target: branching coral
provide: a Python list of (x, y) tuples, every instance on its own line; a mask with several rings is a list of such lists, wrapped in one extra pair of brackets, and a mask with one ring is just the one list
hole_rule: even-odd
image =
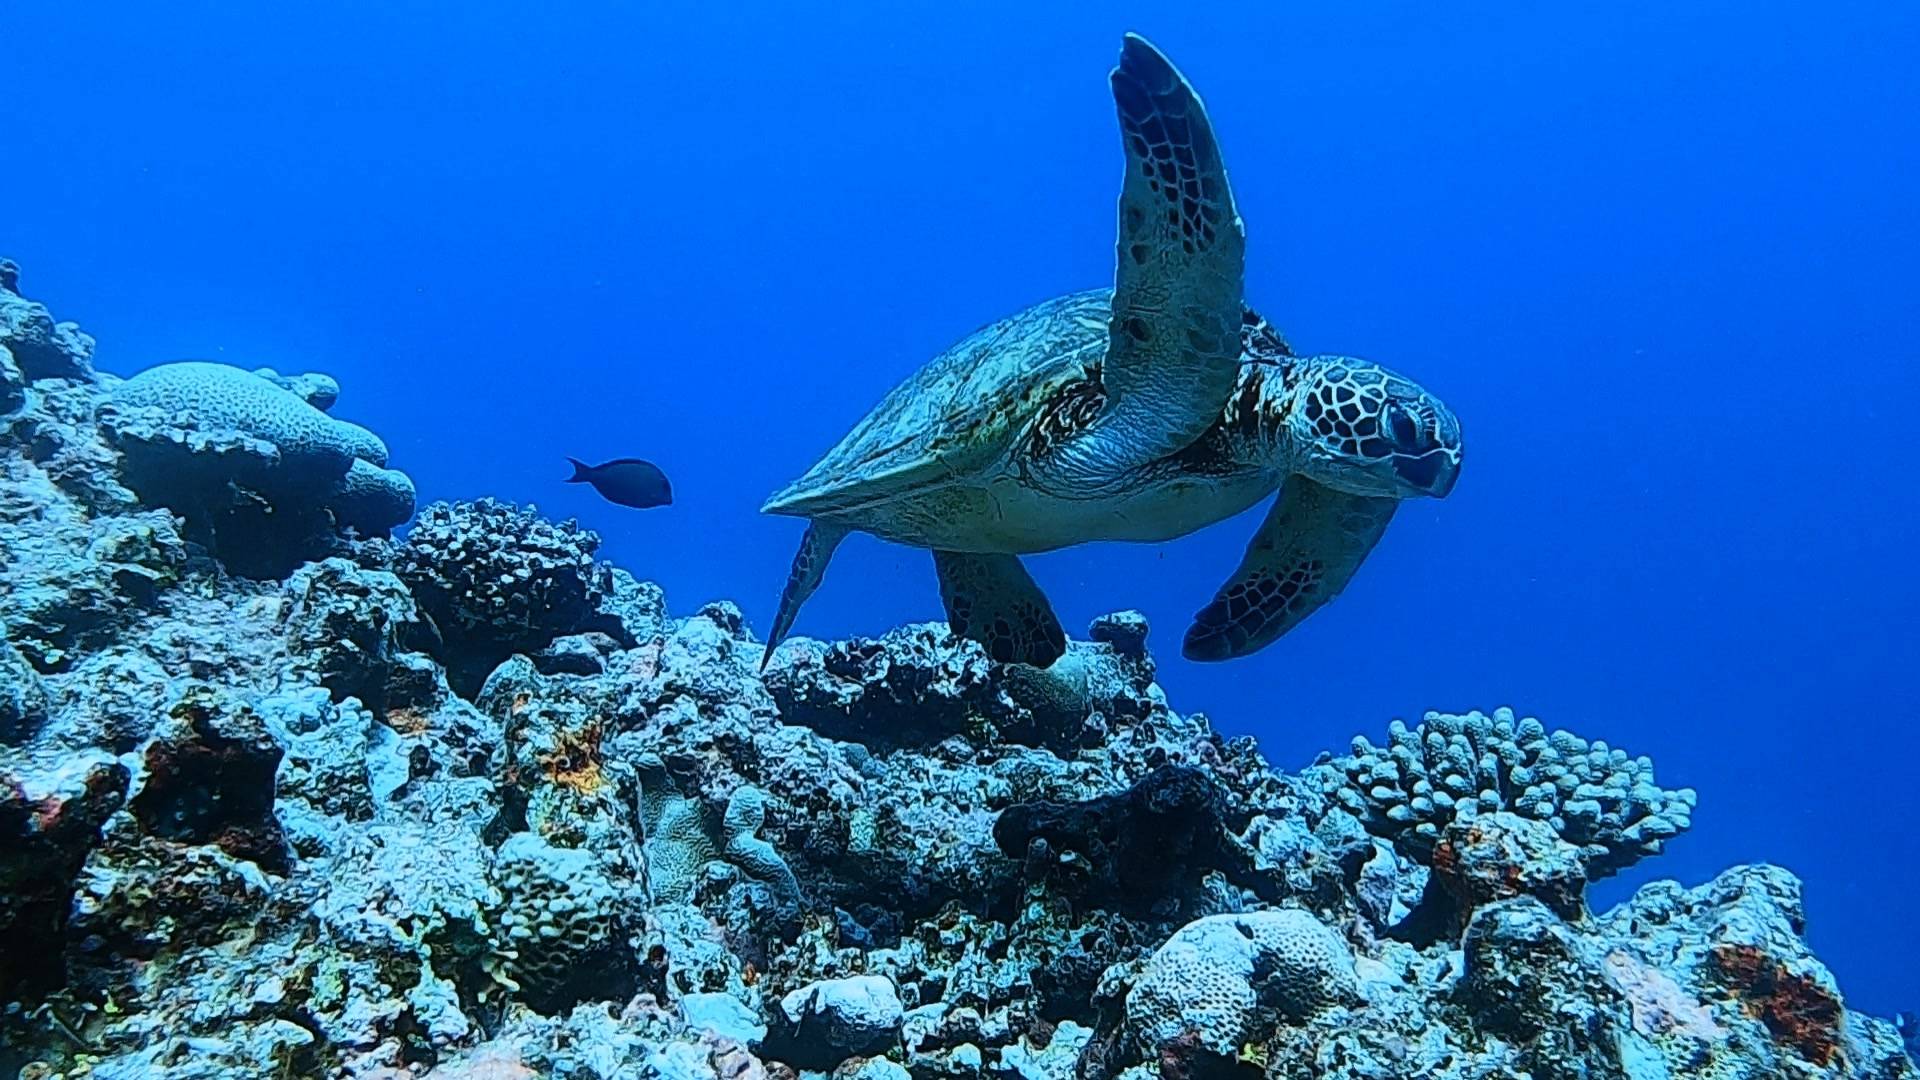
[(1667, 790), (1655, 785), (1651, 760), (1559, 730), (1550, 734), (1536, 718), (1517, 719), (1511, 709), (1500, 708), (1493, 715), (1429, 713), (1415, 729), (1395, 720), (1386, 747), (1376, 747), (1362, 736), (1354, 740), (1351, 754), (1322, 762), (1310, 775), (1371, 831), (1425, 862), (1447, 825), (1453, 819), (1504, 810), (1548, 822), (1562, 838), (1581, 848), (1590, 878), (1602, 878), (1662, 849), (1666, 841), (1689, 829), (1696, 798), (1692, 789)]

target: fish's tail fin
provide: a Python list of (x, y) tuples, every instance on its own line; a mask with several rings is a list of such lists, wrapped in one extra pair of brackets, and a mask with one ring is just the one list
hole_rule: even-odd
[(760, 669), (764, 671), (775, 650), (791, 629), (803, 604), (819, 586), (834, 550), (850, 531), (847, 527), (814, 521), (809, 526), (794, 559), (788, 580), (781, 597), (778, 611), (761, 660)]
[(572, 466), (575, 472), (564, 482), (571, 483), (579, 483), (587, 481), (592, 470), (590, 466), (577, 459), (567, 457), (566, 459)]

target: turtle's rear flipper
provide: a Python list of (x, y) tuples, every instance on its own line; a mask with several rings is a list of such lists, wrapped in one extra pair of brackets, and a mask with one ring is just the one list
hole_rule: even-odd
[(1016, 556), (975, 554), (935, 551), (934, 556), (950, 628), (954, 634), (980, 642), (995, 661), (1048, 667), (1066, 651), (1066, 637), (1045, 596)]
[(1183, 655), (1193, 661), (1217, 661), (1252, 654), (1283, 635), (1340, 592), (1384, 532), (1398, 503), (1395, 499), (1344, 494), (1297, 475), (1289, 478), (1235, 571), (1209, 604), (1198, 613), (1184, 640)]
[(777, 615), (768, 639), (761, 663), (763, 671), (775, 649), (790, 631), (802, 606), (818, 587), (834, 551), (850, 531), (847, 527), (814, 521), (809, 526), (794, 559), (788, 580), (782, 594)]

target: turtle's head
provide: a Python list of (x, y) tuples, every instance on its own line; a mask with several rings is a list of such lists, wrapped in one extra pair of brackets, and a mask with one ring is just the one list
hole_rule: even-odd
[(1295, 469), (1317, 482), (1351, 494), (1403, 498), (1447, 496), (1455, 483), (1463, 456), (1460, 423), (1444, 403), (1418, 385), (1377, 365), (1344, 357), (1309, 357), (1297, 362), (1289, 422), (1297, 456)]

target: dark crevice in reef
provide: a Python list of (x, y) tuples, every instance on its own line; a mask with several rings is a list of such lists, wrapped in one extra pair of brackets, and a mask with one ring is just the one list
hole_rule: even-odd
[(172, 364), (121, 382), (91, 372), (91, 339), (18, 293), (18, 271), (0, 261), (0, 1044), (8, 1066), (113, 1076), (431, 1078), (622, 1075), (791, 1078), (800, 1064), (841, 1077), (1328, 1080), (1620, 1077), (1915, 1080), (1895, 1026), (1853, 1012), (1806, 944), (1799, 883), (1777, 867), (1743, 866), (1693, 889), (1655, 882), (1609, 913), (1587, 910), (1586, 884), (1658, 853), (1691, 826), (1694, 793), (1658, 784), (1650, 762), (1509, 712), (1430, 715), (1289, 774), (1165, 701), (1138, 614), (1103, 616), (1047, 671), (998, 664), (936, 622), (845, 642), (787, 641), (766, 665), (740, 608), (718, 601), (673, 618), (659, 589), (600, 561), (592, 532), (497, 500), (432, 504), (395, 540), (414, 495), (378, 437), (335, 416), (342, 389), (327, 376)]
[(180, 726), (175, 736), (156, 739), (146, 751), (146, 783), (129, 805), (142, 827), (155, 836), (177, 842), (214, 845), (235, 858), (248, 860), (273, 873), (286, 874), (292, 857), (274, 809), (275, 779), (283, 750), (250, 713), (217, 716), (211, 695), (201, 694), (175, 708), (174, 719)]
[(62, 985), (65, 980), (59, 943), (63, 941), (73, 905), (74, 882), (103, 825), (123, 804), (128, 778), (127, 770), (116, 764), (102, 762), (55, 789), (36, 794), (17, 782), (0, 789), (0, 1000), (33, 999)]
[(1168, 765), (1157, 769), (1123, 792), (1071, 803), (1037, 802), (1014, 804), (1001, 813), (994, 826), (994, 838), (1003, 855), (1022, 860), (1059, 895), (1086, 906), (1140, 915), (1162, 901), (1177, 884), (1197, 885), (1202, 870), (1225, 869), (1235, 861), (1229, 858), (1219, 794), (1207, 774), (1193, 767)]

